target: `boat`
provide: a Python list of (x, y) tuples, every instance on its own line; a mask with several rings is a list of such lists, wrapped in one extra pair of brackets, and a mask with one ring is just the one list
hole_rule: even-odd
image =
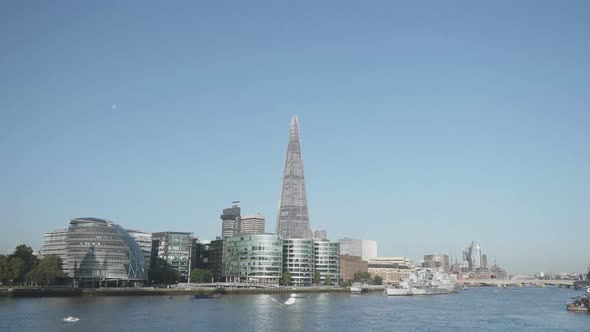
[(221, 294), (219, 293), (215, 293), (213, 294), (205, 295), (201, 294), (197, 294), (194, 296), (196, 300), (197, 299), (203, 299), (216, 298), (220, 298), (221, 296)]
[(401, 280), (397, 288), (387, 287), (385, 293), (390, 296), (428, 295), (445, 294), (456, 293), (459, 288), (456, 282), (452, 280), (449, 274), (429, 269), (420, 269)]
[(359, 294), (363, 293), (363, 289), (361, 284), (359, 283), (354, 283), (350, 288), (351, 293), (354, 294)]
[(590, 294), (590, 290), (587, 290), (586, 296), (576, 298), (574, 302), (567, 305), (567, 307), (566, 307), (568, 311), (583, 312), (589, 312), (590, 310), (589, 306)]
[(64, 322), (78, 322), (79, 320), (79, 318), (74, 317), (70, 316), (63, 319)]

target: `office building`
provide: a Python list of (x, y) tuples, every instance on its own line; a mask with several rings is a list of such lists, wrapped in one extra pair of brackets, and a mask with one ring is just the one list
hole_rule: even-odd
[(422, 265), (424, 267), (430, 268), (442, 272), (446, 272), (446, 273), (450, 272), (450, 267), (449, 256), (444, 254), (432, 254), (430, 255), (424, 255), (424, 261)]
[(360, 256), (342, 255), (340, 257), (340, 270), (341, 280), (345, 281), (350, 281), (354, 280), (354, 274), (358, 272), (368, 272), (368, 261), (363, 261)]
[(281, 235), (284, 239), (293, 238), (305, 239), (312, 237), (309, 222), (308, 209), (303, 165), (303, 161), (300, 142), (298, 118), (294, 116), (291, 121), (289, 139), (285, 162), (279, 211), (276, 229), (276, 234)]
[[(328, 285), (338, 285), (340, 278), (340, 243), (328, 241), (329, 240), (313, 239), (314, 251), (314, 273), (319, 272), (322, 283)], [(329, 277), (329, 283), (326, 282), (326, 277)]]
[(196, 238), (193, 238), (192, 241), (191, 265), (191, 269), (201, 269), (210, 270), (210, 262), (212, 250), (211, 247), (211, 241), (205, 240), (200, 240)]
[(478, 242), (472, 241), (471, 245), (463, 250), (464, 265), (467, 271), (471, 271), (475, 272), (480, 270), (482, 266), (481, 261), (482, 263), (482, 257), (481, 248)]
[(376, 257), (369, 260), (368, 265), (368, 271), (373, 277), (378, 275), (382, 278), (384, 284), (397, 284), (401, 279), (409, 276), (409, 274), (415, 271), (414, 267), (410, 259), (405, 257)]
[(249, 216), (241, 216), (239, 223), (239, 235), (248, 235), (261, 234), (265, 234), (265, 217), (260, 214)]
[(377, 242), (373, 240), (362, 240), (361, 243), (361, 256), (362, 260), (367, 261), (373, 258), (378, 257), (377, 246)]
[(224, 238), (225, 246), (227, 249), (227, 259), (224, 265), (226, 266), (224, 271), (226, 280), (230, 282), (253, 283), (271, 285), (278, 285), (282, 275), (283, 246), (283, 242), (280, 236), (272, 234), (252, 234)]
[(226, 280), (223, 278), (224, 272), (223, 257), (224, 241), (221, 237), (217, 237), (216, 240), (212, 240), (209, 245), (209, 269), (212, 273), (214, 277), (215, 281), (221, 281)]
[(239, 226), (241, 215), (241, 210), (239, 206), (240, 201), (234, 201), (231, 208), (223, 209), (222, 214), (220, 217), (222, 221), (222, 232), (221, 237), (231, 237), (237, 235), (239, 232)]
[(488, 262), (487, 255), (483, 254), (485, 255), (482, 255), (482, 269), (485, 270), (488, 268)]
[(313, 239), (298, 239), (292, 238), (290, 239), (283, 239), (283, 273), (289, 272), (291, 276), (290, 285), (295, 286), (311, 286), (313, 281), (314, 271), (314, 243)]
[(145, 268), (144, 255), (136, 241), (120, 226), (110, 221), (94, 218), (76, 218), (71, 221), (68, 229), (66, 243), (66, 253), (68, 264), (69, 276), (73, 278), (75, 285), (86, 287), (95, 287), (99, 285), (122, 286), (141, 285), (147, 277), (147, 272)]
[(363, 240), (347, 238), (342, 238), (344, 239), (339, 239), (341, 251), (341, 255), (345, 255), (356, 256), (361, 257), (362, 260), (367, 261), (373, 258), (378, 257), (377, 246), (377, 242), (373, 240)]
[(179, 272), (180, 278), (187, 279), (189, 271), (190, 250), (192, 239), (192, 233), (188, 232), (158, 232), (156, 233), (152, 233), (152, 257), (162, 259), (166, 261), (170, 265)]
[(151, 258), (152, 244), (152, 237), (151, 233), (148, 233), (137, 230), (128, 229), (127, 232), (131, 237), (133, 237), (139, 246), (144, 256), (145, 267), (146, 271), (149, 271)]
[(313, 239), (327, 240), (327, 231), (325, 230), (319, 230), (313, 229), (312, 231), (312, 235)]
[(66, 274), (68, 271), (68, 263), (66, 251), (66, 244), (68, 229), (59, 229), (52, 232), (45, 233), (43, 239), (43, 244), (41, 249), (39, 252), (40, 259), (41, 258), (51, 255), (55, 255), (61, 258), (62, 262), (62, 269)]

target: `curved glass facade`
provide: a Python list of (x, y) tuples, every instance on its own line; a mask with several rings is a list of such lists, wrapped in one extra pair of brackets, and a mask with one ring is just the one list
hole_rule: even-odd
[(294, 286), (311, 286), (313, 281), (314, 267), (314, 243), (312, 239), (296, 239), (292, 238), (283, 240), (283, 271), (291, 273), (291, 280), (290, 284)]
[(256, 235), (248, 235), (224, 238), (224, 243), (227, 249), (227, 258), (225, 272), (225, 277), (232, 281), (267, 284), (278, 284), (282, 274), (282, 255), (283, 241), (281, 236), (269, 234), (260, 234)]
[(112, 222), (94, 218), (78, 218), (71, 221), (68, 231), (66, 243), (66, 252), (70, 277), (78, 279), (116, 280), (129, 280), (142, 281), (148, 276), (145, 267), (144, 256), (137, 242), (120, 226)]

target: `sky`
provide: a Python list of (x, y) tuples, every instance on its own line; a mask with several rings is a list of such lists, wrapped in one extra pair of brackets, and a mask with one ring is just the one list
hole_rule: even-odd
[(115, 221), (124, 227), (149, 231), (189, 231), (201, 239), (213, 239), (221, 233), (220, 211), (240, 199), (243, 214), (265, 214), (267, 231), (274, 231), (291, 116), (299, 117), (311, 227), (326, 230), (331, 240), (347, 237), (377, 240), (380, 256), (407, 256), (419, 263), (425, 254), (444, 253), (461, 260), (462, 248), (477, 240), (488, 258), (513, 273), (584, 272), (589, 263), (590, 195), (590, 44), (588, 40), (590, 5), (587, 1), (448, 1), (323, 1), (319, 2), (253, 1), (149, 2), (9, 1), (0, 3), (0, 252), (7, 253), (22, 242), (39, 249), (44, 232), (67, 227), (71, 218), (91, 216)]

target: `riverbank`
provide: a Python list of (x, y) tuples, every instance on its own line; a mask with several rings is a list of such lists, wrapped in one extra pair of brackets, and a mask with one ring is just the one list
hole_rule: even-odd
[(88, 296), (166, 296), (189, 295), (204, 295), (219, 292), (226, 294), (265, 294), (298, 293), (331, 293), (350, 292), (350, 287), (302, 287), (260, 288), (245, 288), (227, 287), (223, 288), (201, 287), (151, 288), (153, 287), (132, 288), (99, 288), (95, 289), (79, 288), (33, 288), (0, 288), (0, 297), (65, 297)]

